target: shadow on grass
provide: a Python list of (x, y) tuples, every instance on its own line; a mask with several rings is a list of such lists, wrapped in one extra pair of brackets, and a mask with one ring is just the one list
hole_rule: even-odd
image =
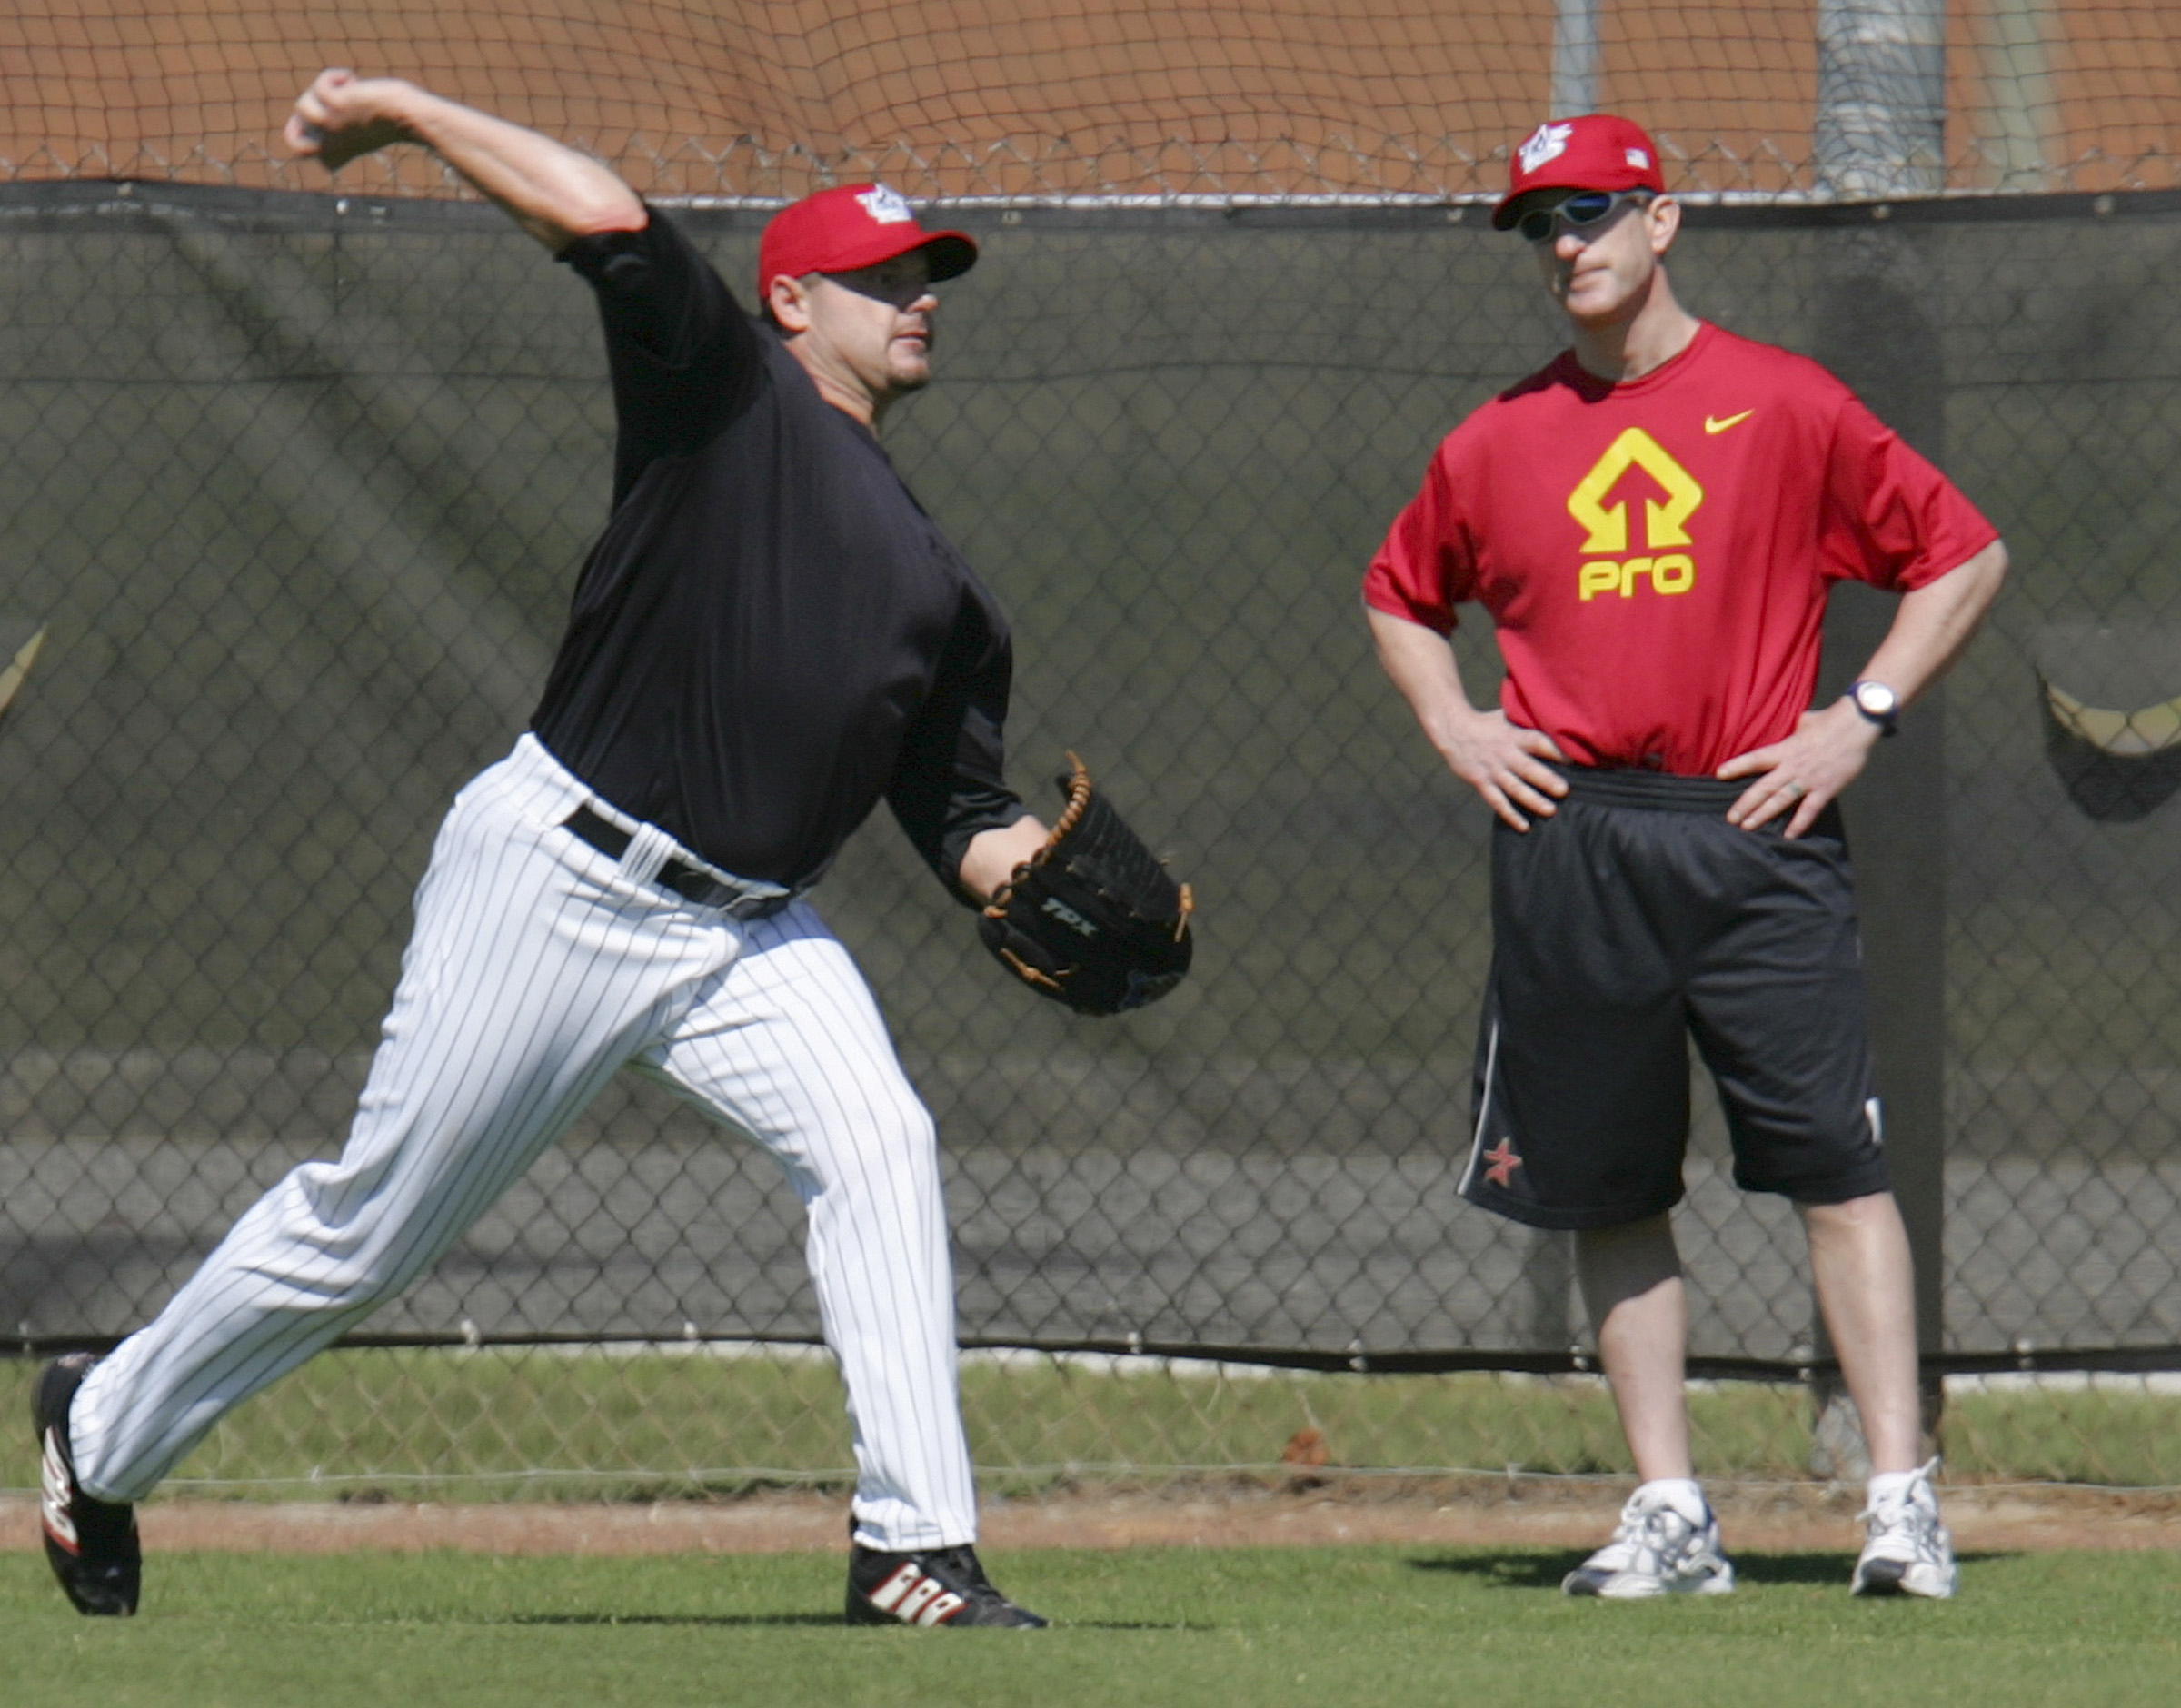
[[(1565, 1575), (1588, 1556), (1582, 1553), (1542, 1554), (1537, 1552), (1478, 1550), (1460, 1554), (1415, 1557), (1406, 1562), (1412, 1570), (1468, 1575), (1494, 1589), (1557, 1590)], [(1845, 1551), (1787, 1553), (1738, 1553), (1731, 1555), (1738, 1584), (1845, 1585), (1853, 1568), (1854, 1554)], [(1957, 1554), (1961, 1564), (1977, 1564), (2015, 1556), (2005, 1551), (1985, 1551)]]
[(1468, 1575), (1482, 1580), (1486, 1587), (1507, 1589), (1558, 1589), (1564, 1576), (1587, 1556), (1581, 1553), (1539, 1553), (1534, 1550), (1507, 1551), (1477, 1550), (1452, 1554), (1415, 1557), (1406, 1562), (1412, 1570)]
[(1845, 1549), (1810, 1552), (1776, 1553), (1738, 1552), (1730, 1554), (1739, 1584), (1817, 1585), (1838, 1585), (1844, 1589), (1855, 1564), (1855, 1554)]
[[(1413, 1570), (1464, 1574), (1479, 1580), (1485, 1587), (1499, 1589), (1557, 1590), (1564, 1577), (1588, 1556), (1584, 1552), (1554, 1553), (1481, 1551), (1457, 1554), (1418, 1557), (1408, 1562)], [(1736, 1554), (1732, 1557), (1738, 1584), (1799, 1584), (1844, 1583), (1852, 1565), (1852, 1556), (1837, 1553)]]
[[(902, 1625), (848, 1627), (838, 1614), (791, 1613), (770, 1614), (617, 1614), (595, 1613), (513, 1614), (489, 1623), (523, 1626), (574, 1627), (633, 1627), (754, 1628), (824, 1627), (844, 1630), (902, 1630)], [(1192, 1621), (1168, 1622), (1071, 1620), (1056, 1623), (1064, 1629), (1116, 1632), (1207, 1632), (1219, 1628), (1207, 1623)]]
[(766, 1627), (823, 1626), (846, 1628), (839, 1614), (788, 1613), (771, 1614), (512, 1614), (499, 1620), (485, 1622), (520, 1626), (752, 1628)]
[(1134, 1621), (1105, 1621), (1068, 1619), (1054, 1621), (1055, 1629), (1113, 1632), (1187, 1632), (1200, 1634), (1217, 1632), (1224, 1628), (1209, 1621), (1194, 1620), (1180, 1620), (1169, 1622)]
[[(1733, 1553), (1731, 1556), (1739, 1583), (1749, 1584), (1846, 1585), (1854, 1569), (1856, 1556), (1852, 1549), (1806, 1553)], [(2005, 1550), (1957, 1554), (1957, 1564), (1971, 1564), (2014, 1557)]]

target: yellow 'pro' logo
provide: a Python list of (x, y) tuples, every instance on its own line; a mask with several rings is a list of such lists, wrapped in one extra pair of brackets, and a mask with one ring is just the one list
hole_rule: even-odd
[(1666, 493), (1665, 501), (1644, 498), (1646, 542), (1652, 555), (1621, 561), (1585, 561), (1578, 574), (1578, 596), (1584, 602), (1605, 591), (1632, 598), (1638, 578), (1648, 577), (1654, 591), (1670, 594), (1687, 591), (1694, 581), (1694, 561), (1684, 552), (1663, 552), (1662, 549), (1691, 545), (1685, 525), (1705, 499), (1701, 485), (1643, 429), (1632, 427), (1619, 434), (1569, 495), (1566, 509), (1588, 532), (1582, 550), (1585, 558), (1618, 557), (1629, 550), (1628, 502), (1607, 502), (1615, 488), (1631, 469), (1640, 469)]

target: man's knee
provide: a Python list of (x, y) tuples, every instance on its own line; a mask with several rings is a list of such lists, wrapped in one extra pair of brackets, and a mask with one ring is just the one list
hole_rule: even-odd
[(1846, 1226), (1874, 1225), (1898, 1218), (1897, 1199), (1889, 1189), (1834, 1201), (1799, 1202), (1797, 1207), (1806, 1219)]
[(882, 1155), (913, 1170), (937, 1169), (938, 1144), (936, 1121), (917, 1096), (904, 1088), (901, 1094), (888, 1100), (874, 1124), (873, 1143)]
[(1803, 1218), (1814, 1257), (1821, 1262), (1828, 1248), (1837, 1246), (1861, 1249), (1875, 1241), (1886, 1244), (1907, 1241), (1905, 1226), (1894, 1195), (1887, 1190), (1830, 1202), (1801, 1202), (1796, 1207)]
[(904, 1087), (897, 1094), (871, 1097), (842, 1126), (808, 1134), (781, 1150), (782, 1159), (812, 1192), (900, 1197), (940, 1175), (936, 1122), (914, 1093)]

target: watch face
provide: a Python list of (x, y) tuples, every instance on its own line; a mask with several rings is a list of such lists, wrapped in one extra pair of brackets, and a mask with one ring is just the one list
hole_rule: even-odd
[(1897, 712), (1898, 697), (1887, 684), (1872, 681), (1863, 681), (1855, 685), (1853, 691), (1856, 703), (1867, 717), (1881, 720), (1889, 720)]

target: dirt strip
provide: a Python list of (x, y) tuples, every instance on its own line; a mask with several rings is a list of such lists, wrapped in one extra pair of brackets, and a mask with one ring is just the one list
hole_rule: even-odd
[[(1280, 1486), (1217, 1485), (1154, 1492), (1079, 1492), (985, 1503), (981, 1544), (995, 1551), (1038, 1548), (1209, 1547), (1369, 1544), (1449, 1546), (1591, 1546), (1610, 1531), (1625, 1484), (1506, 1482), (1480, 1479), (1472, 1483), (1319, 1482)], [(503, 1554), (748, 1554), (843, 1548), (845, 1500), (836, 1493), (771, 1492), (742, 1498), (619, 1504), (518, 1502), (482, 1504), (156, 1500), (140, 1509), (147, 1549), (319, 1553), (455, 1549)], [(2181, 1549), (2181, 1492), (2010, 1486), (1947, 1488), (1946, 1513), (1958, 1549), (1970, 1553), (2068, 1549)], [(1759, 1552), (1846, 1551), (1857, 1541), (1855, 1493), (1818, 1485), (1718, 1485), (1710, 1489), (1730, 1548)], [(35, 1500), (0, 1496), (0, 1550), (35, 1547)]]

